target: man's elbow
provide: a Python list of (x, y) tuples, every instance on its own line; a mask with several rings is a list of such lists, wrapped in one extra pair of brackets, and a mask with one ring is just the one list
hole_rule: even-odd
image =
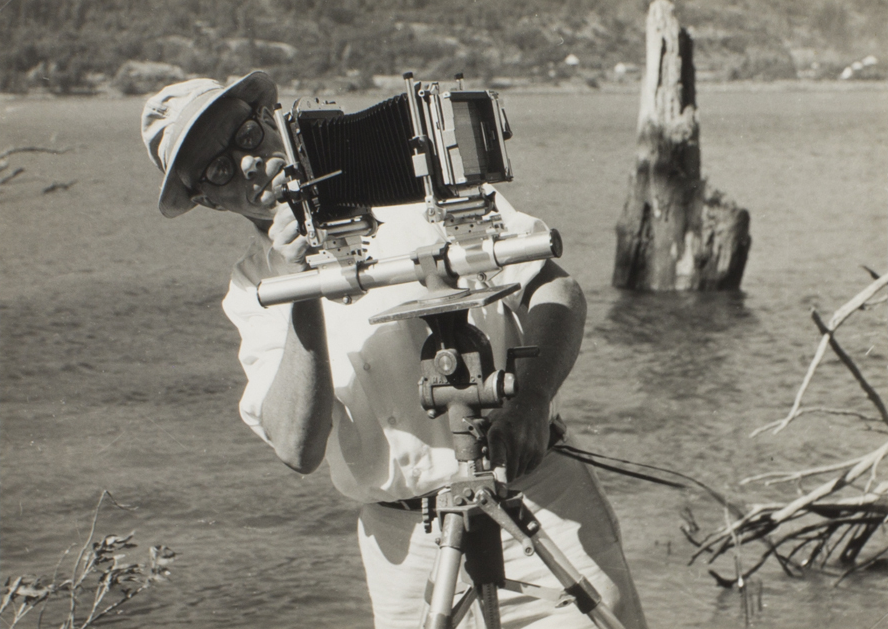
[(273, 444), (275, 452), (279, 459), (286, 465), (298, 473), (307, 475), (312, 473), (319, 468), (325, 457), (325, 448), (318, 445)]
[(323, 460), (323, 457), (293, 457), (278, 451), (277, 453), (280, 459), (290, 468), (296, 472), (303, 475), (307, 475), (316, 471)]
[(268, 440), (280, 460), (289, 467), (302, 474), (310, 474), (318, 468), (325, 457), (327, 440), (332, 430), (332, 413), (333, 397), (322, 392), (315, 395), (293, 398), (289, 396), (271, 395), (267, 396), (262, 408), (261, 422)]
[(289, 467), (302, 474), (309, 474), (315, 471), (321, 464), (325, 457), (327, 440), (332, 430), (332, 419), (329, 412), (299, 421), (293, 421), (281, 422), (267, 430), (270, 442), (280, 460)]

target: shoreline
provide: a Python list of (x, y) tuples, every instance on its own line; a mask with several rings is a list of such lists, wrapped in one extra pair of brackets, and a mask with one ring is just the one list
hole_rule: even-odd
[[(701, 81), (696, 83), (696, 92), (702, 93), (751, 92), (820, 92), (888, 92), (888, 80), (816, 80), (802, 79), (798, 80), (760, 81)], [(486, 88), (481, 84), (469, 85), (466, 89), (490, 89), (504, 94), (571, 95), (610, 94), (631, 94), (640, 91), (641, 81), (604, 82), (593, 88), (584, 83), (566, 82), (558, 84), (540, 83)], [(34, 91), (21, 94), (0, 92), (0, 102), (65, 99), (89, 99), (118, 100), (147, 98), (150, 94), (128, 95), (109, 88), (92, 93), (78, 94), (56, 94), (45, 91)], [(314, 90), (307, 94), (287, 86), (279, 88), (280, 94), (286, 97), (304, 95), (323, 97), (355, 95), (378, 95), (385, 97), (393, 94), (392, 90), (380, 88), (356, 89), (336, 89), (332, 84), (328, 89)]]

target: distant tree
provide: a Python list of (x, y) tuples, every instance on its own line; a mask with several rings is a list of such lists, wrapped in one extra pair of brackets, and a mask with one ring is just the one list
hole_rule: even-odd
[(848, 34), (849, 17), (848, 12), (844, 4), (833, 0), (829, 0), (821, 5), (819, 9), (814, 12), (813, 22), (816, 29), (826, 37), (833, 43), (839, 43), (844, 42)]

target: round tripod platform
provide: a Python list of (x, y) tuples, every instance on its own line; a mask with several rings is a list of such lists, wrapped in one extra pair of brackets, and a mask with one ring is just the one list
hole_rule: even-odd
[(427, 298), (406, 302), (369, 318), (369, 323), (375, 324), (445, 313), (485, 306), (506, 296), (520, 289), (520, 284), (514, 284), (477, 289), (456, 289), (450, 294), (437, 295), (431, 292)]

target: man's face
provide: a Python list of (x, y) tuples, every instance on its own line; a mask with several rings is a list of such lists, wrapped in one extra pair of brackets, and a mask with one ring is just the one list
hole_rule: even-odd
[(271, 113), (266, 109), (255, 113), (246, 102), (237, 99), (221, 99), (194, 125), (185, 144), (180, 150), (176, 168), (177, 174), (188, 189), (192, 191), (192, 201), (215, 209), (232, 211), (254, 219), (272, 220), (275, 203), (274, 188), (285, 183), (283, 168), (286, 163), (285, 152)]

